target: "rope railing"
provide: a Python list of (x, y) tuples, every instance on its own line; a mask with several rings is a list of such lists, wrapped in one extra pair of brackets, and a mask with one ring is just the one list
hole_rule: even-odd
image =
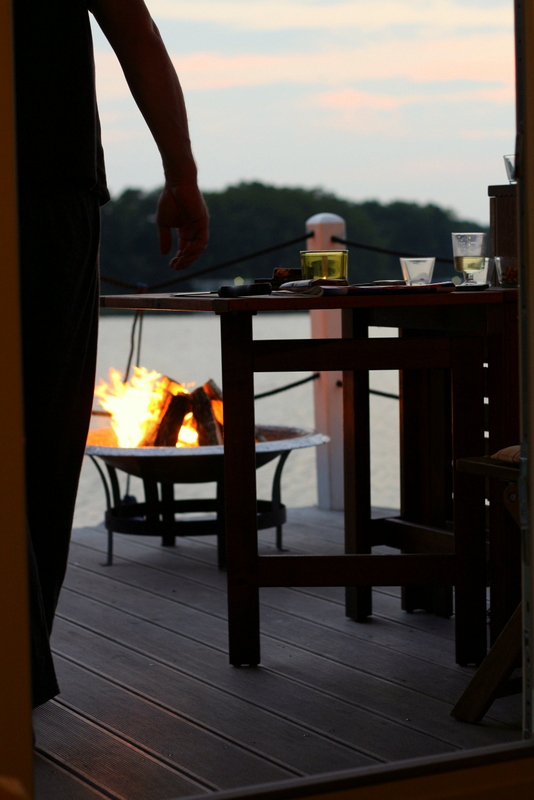
[[(309, 230), (306, 234), (278, 244), (229, 260), (193, 273), (188, 273), (178, 277), (149, 286), (139, 283), (133, 284), (105, 275), (100, 276), (101, 281), (121, 288), (131, 289), (137, 292), (148, 292), (161, 290), (175, 285), (181, 282), (188, 281), (217, 271), (230, 266), (268, 254), (304, 241), (315, 234)], [(367, 244), (346, 239), (336, 236), (332, 236), (330, 241), (381, 254), (411, 258), (422, 258), (427, 257), (417, 253), (395, 250)], [(453, 258), (437, 256), (436, 261), (442, 263), (453, 264)]]
[(262, 399), (266, 397), (272, 396), (285, 391), (318, 379), (320, 377), (320, 373), (315, 373), (310, 376), (301, 380), (297, 381), (269, 391), (254, 395), (254, 400)]
[[(254, 395), (254, 400), (257, 400), (274, 395), (305, 384), (309, 382), (314, 381), (320, 378), (321, 373), (317, 372), (303, 379), (266, 392)], [(369, 389), (369, 394), (386, 398), (399, 400), (399, 395), (378, 390)], [(340, 381), (339, 385), (342, 385)]]
[[(100, 276), (101, 281), (119, 287), (133, 290), (137, 293), (144, 293), (170, 287), (184, 281), (215, 272), (226, 267), (268, 254), (304, 241), (315, 235), (313, 231), (308, 231), (303, 235), (292, 239), (221, 263), (196, 272), (192, 274), (187, 274), (150, 286), (140, 282), (133, 284), (104, 275)], [(142, 333), (143, 311), (138, 309), (135, 314), (131, 334), (130, 349), (126, 368), (123, 380), (125, 384), (128, 379), (135, 347), (135, 332), (139, 322), (137, 346), (137, 366), (140, 362), (140, 356)], [(336, 236), (332, 236), (330, 241), (383, 254), (416, 258), (424, 256), (404, 251), (397, 251), (350, 240)], [(255, 400), (262, 399), (288, 390), (318, 379), (321, 373), (315, 373), (306, 378), (254, 396)], [(376, 396), (399, 400), (399, 395), (377, 390), (369, 389), (369, 393)], [(453, 263), (452, 258), (436, 257), (436, 261), (444, 263)], [(94, 411), (93, 413), (104, 416), (109, 412)]]
[[(303, 379), (283, 386), (275, 389), (254, 395), (254, 400), (258, 400), (278, 394), (316, 380), (320, 377), (320, 373), (315, 373)], [(399, 395), (392, 393), (385, 392), (377, 390), (369, 389), (369, 394), (386, 398), (399, 400)], [(111, 417), (111, 413), (103, 410), (92, 410), (92, 416)]]
[[(416, 253), (394, 250), (366, 244), (349, 240), (336, 236), (332, 236), (330, 241), (382, 254), (410, 258), (426, 258), (426, 256)], [(452, 258), (438, 256), (435, 260), (441, 263), (446, 263), (453, 264), (454, 262)]]
[[(242, 262), (268, 254), (284, 248), (304, 241), (313, 236), (314, 232), (310, 231), (305, 234), (282, 243), (247, 254), (198, 271), (194, 273), (188, 273), (173, 279), (149, 286), (142, 289), (146, 292), (154, 291), (170, 287), (184, 281), (188, 281), (196, 278)], [(139, 284), (130, 284), (101, 274), (100, 280), (109, 284), (131, 289), (138, 291)]]

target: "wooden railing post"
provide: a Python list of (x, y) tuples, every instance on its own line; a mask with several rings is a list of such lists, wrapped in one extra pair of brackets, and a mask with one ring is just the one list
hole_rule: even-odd
[[(331, 441), (324, 447), (316, 448), (317, 483), (318, 487), (318, 507), (328, 510), (344, 510), (343, 475), (342, 374), (336, 371), (322, 372), (319, 379), (314, 382), (315, 426), (317, 430), (328, 435)], [(345, 249), (345, 245), (331, 241), (331, 236), (346, 237), (345, 221), (340, 216), (329, 213), (320, 213), (306, 220), (306, 231), (313, 231), (314, 235), (307, 240), (307, 250)], [(312, 338), (341, 338), (341, 310), (315, 310), (310, 312), (312, 334)]]

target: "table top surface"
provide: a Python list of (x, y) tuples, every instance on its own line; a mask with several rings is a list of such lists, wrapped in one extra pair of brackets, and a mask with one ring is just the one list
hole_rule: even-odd
[(291, 311), (321, 309), (345, 309), (397, 307), (407, 308), (412, 307), (434, 306), (443, 307), (493, 305), (517, 301), (518, 289), (491, 288), (486, 290), (464, 292), (458, 291), (430, 294), (412, 294), (408, 291), (397, 294), (316, 297), (259, 295), (251, 297), (229, 298), (219, 298), (217, 294), (185, 293), (103, 295), (100, 300), (103, 308), (175, 311), (210, 312), (219, 314), (233, 312)]

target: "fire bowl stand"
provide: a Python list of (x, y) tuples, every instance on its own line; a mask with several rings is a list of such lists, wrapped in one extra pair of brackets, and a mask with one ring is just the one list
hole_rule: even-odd
[[(90, 431), (86, 451), (98, 470), (104, 488), (106, 500), (105, 525), (108, 532), (107, 565), (111, 565), (113, 557), (113, 532), (149, 536), (161, 536), (163, 546), (174, 546), (177, 537), (204, 535), (217, 535), (218, 565), (221, 570), (226, 568), (226, 542), (224, 474), (224, 449), (222, 445), (191, 448), (162, 447), (144, 448), (119, 448), (110, 428)], [(256, 469), (278, 458), (273, 479), (271, 500), (256, 500), (258, 529), (276, 528), (276, 547), (282, 551), (282, 526), (286, 520), (286, 508), (281, 501), (281, 477), (283, 468), (291, 450), (325, 445), (330, 438), (320, 433), (296, 428), (260, 425), (256, 427)], [(174, 495), (175, 484), (217, 483), (216, 499), (175, 500)], [(144, 485), (145, 503), (129, 502), (129, 498), (121, 499), (117, 470), (141, 479)], [(211, 514), (212, 518), (176, 519), (177, 514)], [(99, 462), (103, 462), (107, 470), (107, 476)]]
[[(89, 456), (98, 470), (104, 489), (106, 500), (105, 525), (108, 533), (107, 565), (113, 565), (113, 532), (146, 536), (161, 536), (163, 546), (175, 546), (176, 537), (207, 535), (217, 535), (218, 568), (222, 570), (226, 569), (226, 541), (224, 499), (223, 457), (218, 458), (213, 475), (200, 480), (191, 481), (184, 477), (181, 481), (167, 480), (158, 480), (152, 475), (139, 475), (137, 470), (130, 471), (125, 463), (117, 468), (129, 474), (135, 474), (143, 480), (145, 502), (125, 502), (121, 497), (116, 465), (109, 463), (108, 459), (101, 456), (107, 471), (107, 478), (95, 455), (89, 452)], [(257, 500), (258, 529), (276, 527), (276, 548), (282, 550), (282, 526), (286, 520), (286, 507), (281, 501), (281, 476), (284, 465), (291, 451), (287, 450), (280, 453), (270, 454), (272, 458), (279, 456), (273, 479), (271, 500)], [(174, 499), (174, 484), (182, 482), (217, 482), (216, 499), (200, 499), (178, 500)], [(215, 519), (176, 519), (175, 514), (215, 513)], [(267, 461), (263, 460), (259, 466)]]

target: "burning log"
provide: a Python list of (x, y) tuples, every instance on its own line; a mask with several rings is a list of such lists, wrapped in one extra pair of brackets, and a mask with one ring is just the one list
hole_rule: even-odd
[(198, 433), (198, 446), (209, 446), (218, 445), (223, 443), (222, 434), (220, 427), (215, 417), (210, 398), (204, 387), (199, 387), (190, 395), (192, 409)]
[(210, 380), (190, 394), (186, 387), (168, 377), (142, 367), (134, 367), (134, 374), (130, 382), (124, 384), (118, 370), (110, 370), (110, 384), (103, 381), (95, 390), (95, 396), (110, 416), (112, 428), (120, 447), (181, 447), (214, 446), (223, 444), (223, 408), (222, 393), (214, 381)]
[[(158, 392), (160, 399), (153, 419), (148, 423), (144, 436), (138, 446), (145, 447), (152, 447), (156, 445), (160, 426), (167, 413), (174, 398), (184, 393), (183, 386), (164, 375), (158, 385)], [(171, 446), (175, 446), (176, 440), (175, 440)]]
[(221, 438), (221, 444), (223, 438), (224, 424), (223, 403), (222, 392), (216, 383), (211, 379), (202, 386), (209, 399), (210, 399), (213, 413), (218, 426)]
[(191, 398), (189, 394), (180, 394), (172, 396), (158, 428), (154, 443), (154, 446), (174, 447), (178, 439), (179, 432), (186, 415), (191, 412)]

